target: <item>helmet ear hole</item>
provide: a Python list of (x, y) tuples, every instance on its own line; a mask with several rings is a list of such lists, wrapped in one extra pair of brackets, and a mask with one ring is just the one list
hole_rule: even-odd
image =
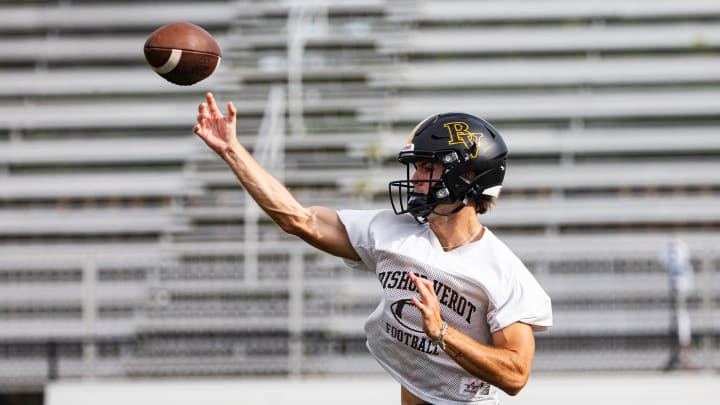
[(478, 197), (480, 195), (480, 191), (475, 187), (468, 189), (468, 191), (466, 193), (466, 198), (470, 199), (474, 199)]

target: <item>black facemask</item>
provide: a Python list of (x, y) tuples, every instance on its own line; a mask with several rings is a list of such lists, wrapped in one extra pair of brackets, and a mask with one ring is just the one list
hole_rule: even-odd
[[(408, 164), (406, 180), (400, 180), (389, 182), (389, 190), (390, 198), (393, 209), (396, 214), (410, 213), (420, 223), (427, 223), (427, 217), (432, 213), (440, 215), (447, 215), (434, 212), (435, 207), (439, 204), (451, 204), (458, 200), (450, 194), (442, 179), (424, 180), (410, 180), (410, 169)], [(415, 183), (430, 183), (428, 194), (415, 193)], [(431, 172), (430, 178), (434, 177)]]

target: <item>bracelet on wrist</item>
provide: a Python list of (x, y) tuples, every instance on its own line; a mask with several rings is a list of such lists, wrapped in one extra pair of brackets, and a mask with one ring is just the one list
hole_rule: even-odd
[(436, 344), (438, 346), (444, 351), (446, 350), (446, 345), (444, 341), (444, 338), (447, 332), (447, 327), (448, 327), (447, 323), (443, 320), (441, 327), (440, 334), (439, 338), (435, 339), (432, 339), (432, 342)]

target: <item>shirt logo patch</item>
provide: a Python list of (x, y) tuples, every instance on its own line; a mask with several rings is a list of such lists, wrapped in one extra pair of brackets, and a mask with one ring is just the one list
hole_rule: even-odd
[(491, 386), (490, 384), (481, 380), (469, 378), (462, 378), (459, 388), (459, 394), (472, 398), (478, 396), (485, 396), (490, 394)]

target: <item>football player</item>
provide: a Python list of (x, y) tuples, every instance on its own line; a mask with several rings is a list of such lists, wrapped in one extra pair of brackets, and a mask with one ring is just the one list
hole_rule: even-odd
[(406, 145), (401, 148), (397, 158), (406, 168), (406, 178), (389, 183), (392, 210), (335, 210), (319, 206), (307, 207), (301, 206), (285, 187), (258, 164), (239, 142), (236, 135), (236, 108), (229, 102), (227, 116), (220, 111), (211, 93), (200, 106), (194, 131), (224, 160), (256, 202), (285, 232), (295, 235), (317, 248), (344, 259), (350, 267), (375, 272), (384, 294), (381, 301), (365, 324), (368, 349), (378, 362), (401, 386), (402, 405), (432, 404), (493, 404), (498, 402), (498, 388), (514, 396), (527, 384), (535, 351), (534, 332), (548, 329), (552, 323), (551, 300), (516, 255), (479, 221), (479, 214), (485, 213), (499, 196), (507, 165), (507, 147), (499, 132), (485, 120), (466, 113), (436, 114), (422, 121), (413, 129)]

